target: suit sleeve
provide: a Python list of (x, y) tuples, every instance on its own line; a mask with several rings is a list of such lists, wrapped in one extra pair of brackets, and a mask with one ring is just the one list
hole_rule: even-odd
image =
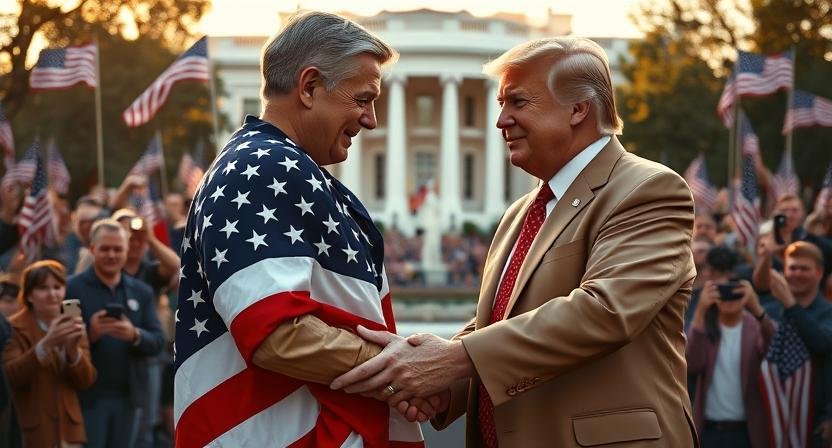
[(253, 361), (255, 365), (297, 379), (328, 385), (338, 376), (365, 362), (381, 352), (381, 347), (366, 341), (350, 331), (329, 325), (312, 315), (303, 315), (281, 324), (267, 337), (254, 354)]
[(711, 345), (705, 332), (695, 328), (691, 328), (688, 332), (688, 337), (685, 355), (689, 375), (697, 375), (704, 372), (706, 366), (707, 356)]
[(693, 202), (687, 186), (677, 174), (663, 171), (652, 175), (638, 185), (617, 205), (600, 226), (597, 237), (588, 255), (585, 272), (580, 285), (565, 297), (553, 297), (540, 307), (468, 334), (462, 340), (479, 376), (497, 406), (509, 399), (507, 389), (525, 376), (539, 379), (538, 384), (564, 374), (620, 349), (639, 336), (674, 294), (691, 281), (694, 275), (690, 245), (693, 219)]
[[(444, 429), (465, 413), (467, 409), (468, 393), (471, 382), (469, 379), (462, 379), (451, 385), (450, 390), (451, 395), (448, 407), (446, 411), (438, 414), (431, 420), (431, 424), (438, 430)], [(458, 333), (453, 336), (451, 340), (457, 340), (474, 331), (476, 324), (476, 316)]]
[(3, 355), (3, 367), (9, 383), (12, 388), (26, 387), (30, 384), (32, 379), (36, 376), (36, 372), (45, 367), (39, 362), (35, 351), (35, 345), (29, 346), (22, 334), (18, 332), (13, 332), (11, 337), (5, 348)]

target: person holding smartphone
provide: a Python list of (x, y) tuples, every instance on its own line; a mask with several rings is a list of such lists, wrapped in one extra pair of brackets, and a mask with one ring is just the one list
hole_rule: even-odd
[(67, 284), (68, 296), (81, 298), (84, 317), (89, 326), (92, 361), (99, 371), (98, 381), (80, 397), (88, 438), (87, 447), (132, 447), (137, 434), (136, 422), (140, 421), (148, 395), (148, 361), (162, 350), (165, 339), (158, 320), (152, 291), (148, 285), (122, 272), (127, 258), (128, 235), (123, 226), (114, 219), (101, 219), (94, 224), (90, 233), (90, 248), (93, 258), (92, 267), (70, 278)]
[[(25, 447), (71, 447), (80, 446), (87, 441), (77, 392), (92, 386), (97, 375), (91, 360), (86, 330), (77, 300), (65, 301), (66, 275), (63, 265), (55, 261), (46, 260), (34, 263), (24, 270), (20, 295), (21, 310), (9, 319), (14, 331), (3, 353), (3, 366), (7, 375)], [(70, 304), (62, 311), (62, 302)]]
[[(693, 400), (694, 418), (703, 448), (739, 448), (746, 447), (761, 448), (770, 446), (759, 381), (760, 365), (775, 331), (775, 325), (766, 315), (757, 295), (749, 282), (744, 280), (734, 281), (717, 276), (716, 280), (710, 280), (705, 283), (696, 306), (688, 336), (686, 351), (688, 374), (696, 378), (696, 392)], [(730, 251), (726, 248), (716, 248), (711, 251)]]

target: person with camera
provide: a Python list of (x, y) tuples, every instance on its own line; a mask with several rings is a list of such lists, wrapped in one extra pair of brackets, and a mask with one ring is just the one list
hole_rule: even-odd
[(93, 264), (89, 269), (70, 278), (67, 287), (68, 296), (80, 298), (84, 317), (89, 326), (92, 360), (99, 372), (98, 381), (80, 396), (88, 440), (87, 447), (132, 447), (136, 434), (136, 422), (140, 421), (135, 409), (146, 408), (148, 376), (147, 359), (159, 354), (163, 347), (165, 339), (158, 320), (152, 292), (149, 286), (122, 272), (126, 263), (128, 239), (127, 232), (119, 222), (111, 219), (96, 221), (89, 234)]
[(823, 286), (832, 271), (832, 243), (829, 239), (808, 232), (804, 226), (804, 221), (806, 217), (806, 211), (802, 201), (798, 196), (791, 194), (781, 196), (777, 201), (773, 213), (774, 237), (777, 244), (783, 247), (797, 241), (805, 241), (811, 243), (819, 249), (823, 258), (823, 274), (819, 282)]
[(14, 331), (3, 353), (3, 367), (7, 376), (25, 447), (75, 447), (87, 442), (77, 392), (91, 386), (96, 378), (96, 370), (91, 361), (85, 326), (79, 312), (71, 314), (70, 310), (79, 311), (77, 306), (61, 308), (63, 303), (78, 301), (65, 301), (66, 274), (63, 266), (55, 261), (47, 260), (34, 263), (24, 270), (19, 298), (22, 309), (9, 319)]
[(695, 377), (696, 384), (693, 402), (694, 418), (703, 448), (736, 447), (768, 448), (769, 444), (759, 380), (761, 363), (775, 330), (775, 324), (767, 317), (751, 284), (744, 280), (731, 280), (736, 255), (724, 247), (715, 247), (708, 254), (712, 276), (704, 285), (696, 305), (688, 335), (686, 354), (689, 375)]

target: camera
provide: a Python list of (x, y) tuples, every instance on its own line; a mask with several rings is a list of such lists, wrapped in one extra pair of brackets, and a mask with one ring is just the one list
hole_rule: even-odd
[(130, 228), (135, 231), (142, 230), (144, 223), (143, 219), (139, 217), (135, 217), (130, 220)]
[(720, 301), (736, 301), (742, 299), (744, 294), (740, 292), (733, 291), (741, 286), (738, 281), (733, 280), (726, 283), (717, 285), (719, 291)]
[(778, 245), (782, 245), (785, 242), (781, 234), (781, 230), (786, 224), (786, 216), (783, 214), (778, 214), (773, 217), (773, 232), (775, 241)]

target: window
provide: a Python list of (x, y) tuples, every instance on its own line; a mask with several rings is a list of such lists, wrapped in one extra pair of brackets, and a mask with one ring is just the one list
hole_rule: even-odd
[(385, 198), (386, 166), (385, 154), (377, 154), (374, 159), (375, 171), (375, 197), (377, 200), (381, 200)]
[(415, 182), (414, 189), (417, 190), (428, 182), (436, 177), (436, 155), (432, 152), (415, 152)]
[(463, 198), (466, 200), (472, 200), (474, 197), (474, 167), (475, 169), (474, 163), (475, 161), (474, 154), (464, 154), (463, 167)]
[(433, 119), (434, 105), (433, 96), (426, 94), (421, 94), (416, 97), (416, 105), (417, 111), (416, 115), (417, 121), (417, 126), (428, 127), (433, 125)]
[(464, 99), (464, 127), (474, 127), (475, 119), (475, 112), (474, 108), (475, 104), (473, 96), (467, 95)]
[(259, 116), (261, 111), (261, 106), (259, 98), (243, 98), (243, 120), (248, 115)]

